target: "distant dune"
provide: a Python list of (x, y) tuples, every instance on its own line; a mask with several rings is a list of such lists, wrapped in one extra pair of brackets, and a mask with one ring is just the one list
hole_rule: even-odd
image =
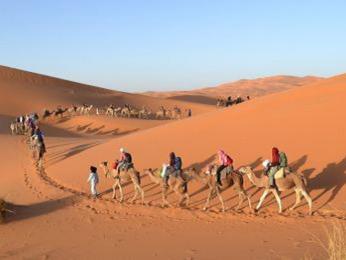
[(235, 97), (239, 95), (240, 96), (245, 97), (249, 95), (251, 97), (256, 97), (279, 92), (317, 82), (324, 79), (323, 78), (311, 76), (300, 77), (290, 76), (275, 76), (271, 77), (267, 77), (247, 80), (245, 79), (234, 82), (222, 84), (217, 86), (191, 90), (192, 91), (154, 92), (147, 92), (142, 94), (155, 97), (160, 97), (179, 100), (187, 100), (191, 102), (208, 104), (215, 103), (217, 98), (225, 98), (229, 96)]
[(2, 66), (0, 66), (0, 113), (11, 115), (35, 111), (40, 112), (45, 108), (52, 109), (59, 105), (70, 106), (73, 104), (81, 104), (85, 103), (89, 104), (98, 105), (116, 104), (119, 105), (130, 104), (136, 107), (146, 106), (156, 110), (162, 105), (171, 108), (176, 105), (184, 109), (191, 108), (195, 114), (202, 112), (210, 111), (210, 107), (204, 105), (182, 102), (175, 100), (169, 100), (145, 96), (137, 94), (133, 94), (101, 88), (48, 76)]

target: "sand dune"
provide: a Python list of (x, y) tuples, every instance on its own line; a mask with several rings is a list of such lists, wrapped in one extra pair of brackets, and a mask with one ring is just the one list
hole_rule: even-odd
[(154, 98), (136, 94), (131, 94), (92, 86), (69, 81), (16, 69), (0, 66), (0, 112), (4, 114), (13, 115), (35, 111), (41, 112), (44, 108), (55, 109), (57, 105), (70, 106), (74, 104), (80, 105), (84, 103), (96, 105), (100, 105), (115, 104), (119, 105), (130, 104), (139, 108), (146, 106), (156, 110), (162, 105), (171, 108), (176, 105), (184, 109), (191, 108), (197, 114), (203, 112), (209, 111), (210, 107), (197, 104)]
[(216, 103), (216, 99), (231, 96), (234, 98), (238, 96), (247, 97), (245, 96), (256, 97), (276, 93), (310, 84), (323, 80), (323, 78), (311, 76), (300, 77), (290, 76), (271, 76), (273, 77), (268, 77), (252, 79), (249, 80), (245, 79), (233, 82), (221, 84), (214, 87), (210, 87), (185, 91), (159, 92), (150, 92), (142, 93), (149, 96), (166, 98), (179, 100), (183, 100), (198, 103), (207, 104)]

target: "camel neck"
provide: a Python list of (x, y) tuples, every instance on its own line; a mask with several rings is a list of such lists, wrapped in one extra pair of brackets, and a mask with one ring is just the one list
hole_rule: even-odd
[(262, 178), (258, 178), (252, 170), (248, 173), (249, 180), (256, 186), (259, 187), (263, 187)]

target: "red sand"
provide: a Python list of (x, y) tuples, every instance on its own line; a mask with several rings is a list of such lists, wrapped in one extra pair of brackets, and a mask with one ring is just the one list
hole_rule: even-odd
[[(345, 122), (345, 110), (342, 106), (346, 97), (346, 74), (292, 90), (255, 99), (235, 107), (214, 111), (206, 106), (200, 106), (201, 114), (191, 118), (159, 125), (154, 122), (88, 117), (75, 117), (63, 123), (46, 126), (48, 152), (45, 165), (47, 177), (43, 178), (35, 171), (27, 148), (18, 136), (10, 136), (5, 132), (10, 116), (25, 110), (38, 110), (46, 106), (59, 104), (69, 97), (65, 104), (76, 102), (78, 95), (62, 94), (58, 97), (52, 84), (47, 91), (42, 85), (52, 79), (40, 75), (41, 82), (29, 73), (14, 71), (12, 75), (4, 81), (0, 78), (1, 93), (7, 88), (9, 98), (2, 98), (0, 108), (1, 119), (0, 138), (4, 148), (0, 152), (3, 163), (3, 176), (0, 186), (0, 195), (16, 205), (17, 214), (10, 217), (10, 222), (0, 227), (0, 257), (24, 258), (78, 258), (89, 259), (97, 257), (123, 259), (221, 259), (225, 258), (246, 259), (300, 259), (308, 251), (318, 259), (325, 258), (323, 250), (311, 240), (310, 232), (320, 235), (322, 226), (335, 219), (346, 219), (346, 208), (344, 200), (346, 195)], [(140, 171), (148, 167), (157, 167), (167, 160), (168, 152), (174, 151), (183, 157), (185, 166), (194, 165), (203, 166), (212, 159), (217, 149), (223, 148), (234, 158), (236, 167), (247, 164), (259, 165), (262, 160), (270, 156), (270, 149), (274, 144), (287, 153), (292, 167), (308, 176), (309, 186), (314, 202), (315, 216), (306, 217), (307, 208), (304, 204), (294, 213), (285, 212), (282, 216), (277, 215), (277, 206), (270, 196), (259, 215), (249, 214), (248, 208), (244, 206), (243, 213), (235, 213), (232, 209), (237, 202), (234, 191), (228, 190), (223, 193), (228, 211), (221, 214), (217, 201), (213, 199), (211, 211), (205, 212), (200, 211), (207, 194), (196, 181), (190, 186), (191, 209), (163, 209), (159, 208), (161, 188), (149, 183), (147, 177), (142, 178), (147, 199), (153, 206), (119, 204), (111, 200), (109, 190), (113, 181), (104, 179), (101, 173), (100, 191), (105, 192), (101, 199), (95, 202), (78, 193), (88, 191), (87, 178), (89, 165), (117, 158), (119, 147), (126, 147), (133, 153), (135, 164)], [(37, 83), (43, 98), (33, 105), (27, 99), (12, 95), (24, 90), (14, 83), (8, 88), (11, 78), (31, 83), (32, 89)], [(89, 96), (83, 86), (76, 83), (66, 83), (66, 90), (73, 84), (91, 103), (101, 102), (102, 97)], [(118, 96), (135, 103), (147, 99), (139, 95), (126, 94), (118, 92)], [(294, 196), (289, 192), (282, 193), (284, 209), (291, 205)], [(122, 136), (102, 133), (117, 128), (124, 131), (137, 130)], [(249, 181), (245, 179), (255, 205), (261, 192), (250, 187)], [(125, 200), (133, 195), (133, 189), (130, 185), (125, 187)], [(159, 106), (162, 99), (149, 98), (152, 105)], [(168, 198), (172, 203), (178, 200), (171, 193)], [(78, 126), (92, 124), (80, 132)], [(91, 94), (101, 90), (88, 87)]]

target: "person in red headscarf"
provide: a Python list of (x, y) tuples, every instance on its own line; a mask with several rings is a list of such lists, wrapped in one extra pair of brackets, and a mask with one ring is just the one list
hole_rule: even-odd
[(272, 150), (272, 160), (270, 164), (270, 167), (268, 171), (269, 183), (271, 187), (275, 187), (275, 181), (274, 177), (276, 172), (279, 170), (280, 162), (280, 158), (279, 149), (275, 147), (273, 147)]
[(280, 164), (280, 160), (279, 149), (275, 147), (273, 147), (272, 150), (272, 157), (271, 166), (278, 166)]

